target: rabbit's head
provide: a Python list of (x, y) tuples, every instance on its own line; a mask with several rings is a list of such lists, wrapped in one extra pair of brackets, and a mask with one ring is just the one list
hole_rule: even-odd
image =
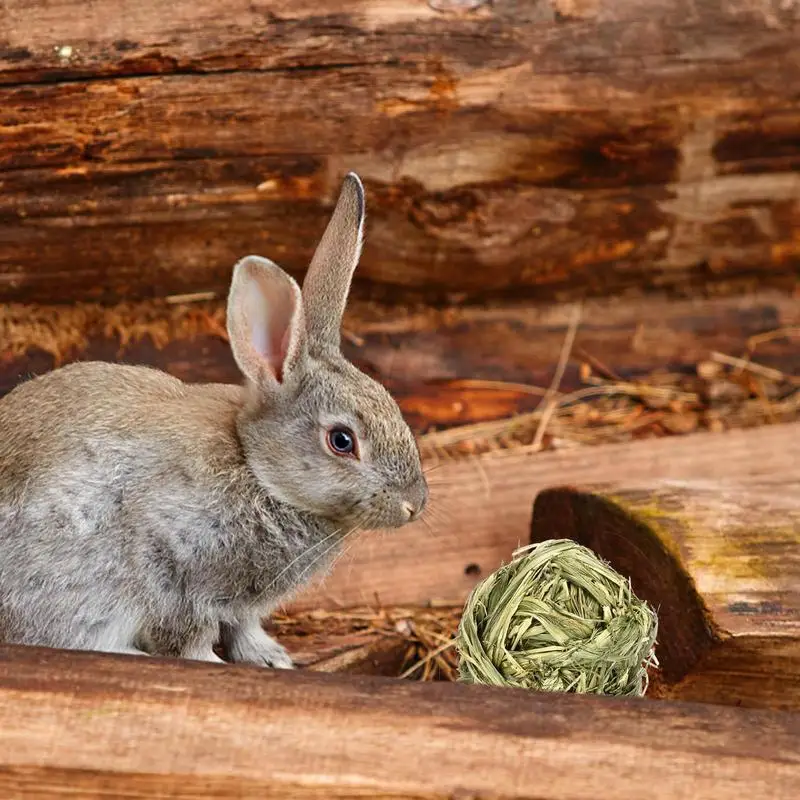
[(386, 389), (346, 360), (340, 350), (340, 327), (352, 276), (360, 255), (365, 215), (363, 186), (355, 173), (347, 175), (338, 202), (313, 258), (301, 290), (293, 278), (269, 260), (255, 256), (246, 257), (235, 266), (228, 302), (228, 329), (233, 354), (248, 383), (248, 404), (239, 421), (239, 432), (248, 463), (259, 481), (274, 497), (345, 527), (394, 528), (420, 516), (429, 496), (417, 444), (398, 407)]

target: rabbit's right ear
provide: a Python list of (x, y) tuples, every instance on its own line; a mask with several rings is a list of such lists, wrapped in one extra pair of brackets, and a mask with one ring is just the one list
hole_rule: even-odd
[(231, 347), (235, 360), (246, 377), (263, 388), (278, 388), (300, 365), (306, 354), (306, 336), (301, 291), (295, 280), (270, 260), (256, 256), (248, 256), (237, 263), (234, 269), (227, 307), (227, 324)]
[(312, 349), (317, 348), (338, 350), (340, 342), (340, 329), (353, 274), (358, 262), (362, 248), (365, 214), (365, 201), (363, 185), (357, 175), (351, 172), (345, 178), (334, 211), (315, 252), (305, 278), (302, 291), (307, 317), (308, 330)]

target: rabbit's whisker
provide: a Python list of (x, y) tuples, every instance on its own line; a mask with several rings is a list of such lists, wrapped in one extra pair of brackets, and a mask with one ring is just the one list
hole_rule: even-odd
[[(345, 548), (342, 549), (340, 553), (336, 556), (332, 565), (332, 568), (343, 560), (345, 556), (349, 553), (355, 543), (356, 543), (357, 539), (356, 537), (352, 537)], [(342, 541), (344, 542), (344, 538)]]
[(434, 491), (436, 491), (444, 489), (459, 488), (463, 487), (463, 482), (456, 480), (442, 477), (441, 479), (428, 480), (429, 487)]
[(267, 587), (265, 587), (265, 592), (273, 588), (282, 577), (299, 561), (315, 551), (318, 548), (322, 546), (338, 535), (342, 529), (338, 528), (313, 545), (303, 550), (284, 567)]
[(447, 521), (452, 519), (452, 515), (451, 511), (445, 508), (440, 504), (431, 503), (426, 509), (424, 516), (425, 516), (436, 521)]
[[(347, 538), (360, 529), (359, 525), (357, 524), (348, 531), (343, 537), (332, 544), (321, 553), (318, 553), (308, 566), (306, 566), (297, 578), (297, 584), (302, 583), (304, 576), (338, 546), (344, 543)], [(331, 537), (327, 537), (322, 541), (326, 541)]]
[(439, 506), (429, 506), (419, 520), (426, 524), (425, 525), (435, 538), (458, 541), (458, 534), (454, 531), (459, 527), (453, 524), (454, 520), (453, 515)]
[(424, 515), (419, 518), (419, 522), (422, 522), (430, 534), (435, 537), (438, 537), (438, 533), (434, 530), (429, 519)]

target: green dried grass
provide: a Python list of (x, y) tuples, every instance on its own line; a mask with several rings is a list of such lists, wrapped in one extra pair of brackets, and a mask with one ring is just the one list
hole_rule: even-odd
[(652, 609), (633, 594), (629, 582), (589, 550), (569, 540), (552, 540), (516, 550), (513, 560), (476, 586), (468, 599), (458, 631), (459, 679), (463, 682), (523, 688), (532, 690), (602, 694), (621, 696), (643, 696), (648, 686), (648, 666), (658, 666), (654, 651), (658, 618)]

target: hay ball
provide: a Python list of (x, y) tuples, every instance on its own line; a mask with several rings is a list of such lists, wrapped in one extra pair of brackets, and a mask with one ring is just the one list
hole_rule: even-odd
[(652, 609), (633, 594), (629, 582), (590, 550), (570, 540), (550, 540), (515, 551), (513, 560), (476, 586), (466, 604), (458, 632), (459, 672), (461, 682), (524, 688), (534, 690), (634, 696), (644, 695), (648, 682), (647, 667), (657, 665), (654, 650), (658, 618)]

